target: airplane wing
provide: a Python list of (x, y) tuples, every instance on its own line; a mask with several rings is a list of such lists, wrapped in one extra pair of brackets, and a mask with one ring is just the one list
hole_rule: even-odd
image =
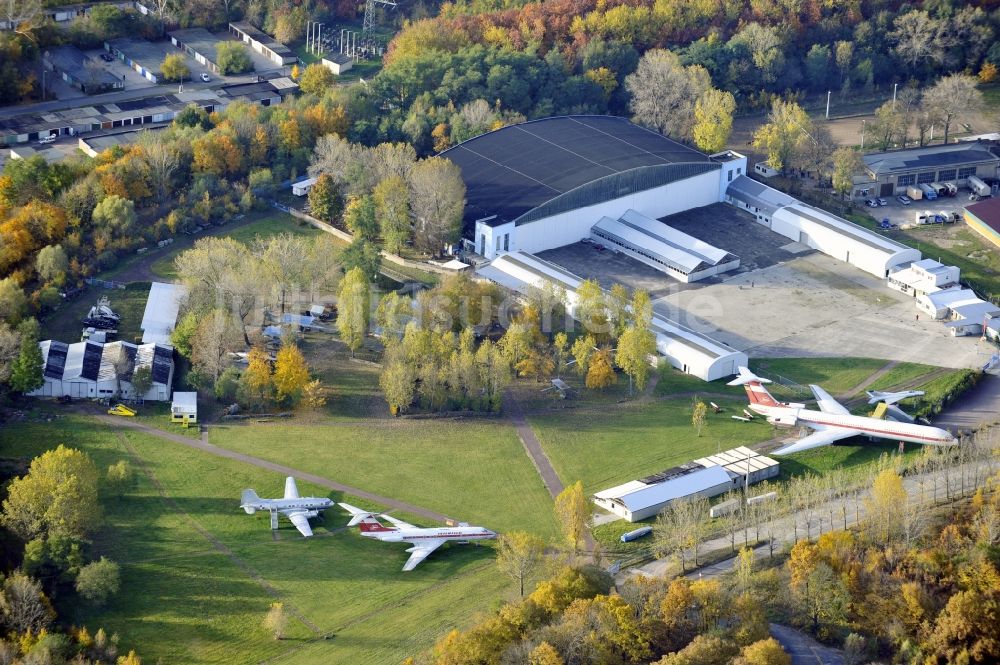
[(294, 477), (286, 477), (284, 499), (295, 499), (300, 498), (297, 488), (296, 482)]
[(411, 528), (415, 529), (420, 528), (386, 514), (380, 514), (380, 517), (384, 518), (395, 526), (399, 528)]
[(838, 402), (823, 389), (817, 385), (809, 385), (817, 401), (820, 410), (825, 413), (841, 415), (849, 415), (849, 411)]
[(772, 452), (776, 455), (784, 455), (829, 445), (835, 442), (859, 434), (856, 430), (845, 428), (829, 427), (825, 427), (793, 443)]
[(284, 513), (298, 530), (304, 537), (311, 537), (313, 533), (307, 517), (306, 516), (306, 511), (300, 511), (288, 511)]
[(445, 539), (430, 540), (423, 541), (418, 544), (414, 542), (414, 546), (407, 551), (411, 552), (411, 556), (403, 567), (402, 571), (411, 571), (429, 555), (445, 542)]

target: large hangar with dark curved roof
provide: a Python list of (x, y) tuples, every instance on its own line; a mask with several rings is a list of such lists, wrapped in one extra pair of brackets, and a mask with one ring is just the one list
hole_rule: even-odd
[(618, 218), (631, 209), (651, 219), (722, 201), (727, 183), (746, 170), (746, 158), (731, 152), (709, 156), (622, 118), (610, 116), (564, 116), (537, 120), (507, 127), (470, 139), (441, 153), (460, 167), (467, 190), (464, 235), (474, 243), (475, 252), (489, 259), (510, 251), (538, 252), (576, 242), (591, 235), (591, 229), (601, 217)]

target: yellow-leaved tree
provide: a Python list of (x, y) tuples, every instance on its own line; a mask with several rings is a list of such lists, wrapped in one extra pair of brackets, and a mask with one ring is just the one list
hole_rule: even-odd
[(579, 551), (579, 545), (584, 536), (589, 515), (589, 511), (587, 501), (583, 491), (582, 481), (578, 481), (572, 485), (566, 487), (555, 499), (555, 513), (566, 540), (573, 546), (574, 552)]
[(294, 343), (284, 344), (277, 354), (273, 379), (278, 401), (298, 402), (303, 390), (309, 382), (309, 370), (302, 353)]

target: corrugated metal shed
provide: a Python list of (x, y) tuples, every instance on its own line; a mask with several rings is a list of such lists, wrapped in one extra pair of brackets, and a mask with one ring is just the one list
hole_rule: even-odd
[(171, 344), (170, 336), (176, 324), (181, 303), (188, 293), (184, 285), (152, 282), (140, 327), (143, 331), (142, 343)]

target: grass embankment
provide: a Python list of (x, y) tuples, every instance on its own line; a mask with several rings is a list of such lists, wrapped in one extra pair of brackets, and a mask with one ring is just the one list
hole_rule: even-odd
[[(63, 416), (49, 424), (29, 413), (27, 421), (9, 423), (0, 433), (0, 448), (7, 457), (29, 458), (60, 442), (87, 451), (101, 470), (117, 460), (128, 459), (139, 474), (134, 489), (121, 498), (104, 497), (106, 527), (94, 539), (93, 553), (106, 555), (122, 564), (122, 591), (107, 609), (58, 607), (64, 621), (120, 633), (123, 648), (135, 648), (149, 662), (238, 664), (281, 658), (281, 662), (374, 663), (397, 662), (430, 646), (448, 627), (465, 625), (476, 612), (512, 595), (512, 584), (495, 570), (491, 547), (449, 546), (409, 573), (401, 573), (406, 546), (372, 542), (340, 528), (347, 518), (337, 507), (328, 511), (325, 521), (314, 521), (315, 539), (303, 539), (284, 519), (275, 539), (269, 531), (267, 515), (246, 516), (237, 506), (241, 489), (252, 486), (263, 496), (279, 495), (284, 479), (277, 474), (234, 461), (222, 459), (134, 432), (119, 433), (85, 416)], [(276, 596), (309, 623), (291, 618), (287, 640), (276, 641), (262, 628), (263, 615)], [(363, 503), (299, 482), (301, 493)]]

